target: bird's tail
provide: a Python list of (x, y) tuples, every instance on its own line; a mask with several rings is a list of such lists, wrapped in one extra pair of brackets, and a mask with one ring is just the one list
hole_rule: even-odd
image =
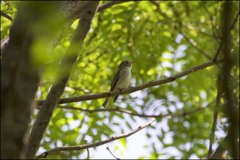
[(109, 96), (108, 98), (106, 98), (102, 106), (105, 108), (110, 98)]

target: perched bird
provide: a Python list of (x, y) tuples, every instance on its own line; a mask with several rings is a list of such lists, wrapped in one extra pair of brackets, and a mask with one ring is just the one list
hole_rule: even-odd
[[(132, 64), (136, 62), (124, 61), (119, 65), (118, 70), (115, 75), (112, 82), (110, 91), (114, 91), (119, 90), (126, 88), (127, 88), (130, 83), (131, 79), (131, 72)], [(107, 104), (110, 98), (109, 96), (105, 101), (102, 106), (105, 107), (106, 107)], [(119, 96), (115, 96), (114, 99), (114, 103), (118, 97)]]

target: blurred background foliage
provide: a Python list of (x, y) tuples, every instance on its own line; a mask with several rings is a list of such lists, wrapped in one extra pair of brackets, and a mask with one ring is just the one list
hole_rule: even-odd
[[(200, 2), (194, 1), (168, 1), (154, 2), (142, 1), (140, 2), (127, 2), (116, 5), (96, 14), (82, 50), (75, 65), (62, 97), (69, 97), (106, 92), (110, 89), (111, 82), (119, 64), (125, 60), (135, 61), (132, 70), (132, 82), (130, 86), (134, 86), (168, 77), (194, 66), (207, 62), (213, 58), (219, 46), (221, 37), (221, 21), (220, 17), (223, 2), (217, 1), (204, 1)], [(159, 118), (152, 126), (147, 128), (145, 137), (138, 137), (142, 139), (148, 139), (142, 149), (147, 151), (148, 155), (134, 158), (162, 158), (163, 154), (167, 158), (186, 158), (195, 157), (202, 158), (207, 156), (215, 106), (215, 101), (217, 94), (217, 85), (216, 78), (221, 69), (219, 64), (188, 75), (173, 82), (158, 86), (149, 88), (127, 95), (119, 96), (118, 100), (114, 105), (111, 101), (108, 107), (120, 107), (140, 114), (157, 115), (170, 113), (174, 114), (181, 114), (192, 111), (202, 106), (207, 108), (186, 116), (174, 117), (170, 116)], [(49, 126), (42, 141), (38, 154), (56, 147), (79, 145), (84, 144), (85, 139), (90, 143), (104, 140), (110, 137), (125, 133), (142, 125), (138, 119), (149, 120), (149, 118), (140, 118), (123, 113), (115, 112), (96, 112), (92, 113), (76, 110), (56, 108), (53, 115)], [(43, 65), (43, 74), (35, 99), (45, 100), (57, 71), (60, 61), (70, 44), (73, 33), (78, 23), (77, 19), (50, 56), (44, 53), (36, 56)], [(215, 146), (223, 139), (226, 134), (228, 124), (224, 114), (219, 113), (214, 142)], [(80, 108), (99, 109), (103, 103), (103, 99), (64, 104)], [(232, 52), (239, 60), (239, 20), (231, 32), (232, 42)], [(1, 10), (14, 18), (17, 12), (16, 5), (20, 2), (8, 1), (1, 1)], [(87, 158), (80, 153), (85, 151), (59, 152), (47, 158)], [(233, 95), (239, 98), (239, 62), (230, 73), (235, 88)], [(12, 22), (2, 16), (1, 21), (1, 39), (8, 35)], [(234, 1), (232, 22), (239, 9), (239, 1)], [(168, 147), (173, 147), (181, 153), (177, 156), (171, 152), (163, 152)], [(29, 133), (39, 110), (35, 109), (30, 126)], [(118, 140), (127, 148), (130, 137), (125, 140)], [(44, 50), (42, 45), (35, 45), (35, 50)], [(103, 0), (100, 5), (108, 2)], [(114, 150), (120, 150), (118, 146)], [(219, 57), (223, 57), (221, 52)], [(98, 150), (97, 146), (94, 150)]]

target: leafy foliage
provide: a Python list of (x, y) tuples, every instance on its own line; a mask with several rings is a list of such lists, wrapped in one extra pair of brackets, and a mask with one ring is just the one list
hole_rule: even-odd
[[(220, 14), (222, 10), (222, 2), (216, 1), (206, 2), (188, 1), (165, 1), (157, 5), (151, 2), (141, 1), (139, 2), (127, 2), (116, 5), (101, 12), (97, 13), (92, 23), (92, 27), (88, 35), (83, 48), (72, 72), (62, 97), (70, 97), (105, 92), (109, 90), (114, 75), (120, 62), (126, 60), (135, 61), (132, 70), (132, 86), (143, 84), (151, 80), (158, 80), (171, 76), (194, 66), (205, 63), (210, 60), (205, 54), (213, 58), (218, 48), (221, 37), (221, 27)], [(188, 75), (173, 82), (139, 91), (128, 95), (119, 96), (118, 101), (114, 103), (110, 102), (109, 107), (120, 107), (140, 114), (153, 115), (172, 113), (173, 115), (186, 113), (203, 106), (207, 108), (189, 115), (177, 117), (169, 116), (157, 119), (157, 123), (146, 129), (146, 136), (138, 139), (146, 139), (142, 149), (150, 151), (149, 155), (144, 155), (139, 159), (148, 158), (186, 158), (195, 157), (202, 158), (207, 156), (215, 103), (211, 103), (216, 99), (217, 93), (216, 77), (221, 70), (221, 65), (216, 65)], [(101, 141), (107, 138), (121, 134), (136, 128), (140, 125), (138, 122), (139, 118), (124, 113), (114, 112), (89, 112), (67, 109), (57, 108), (54, 112), (49, 126), (41, 143), (40, 151), (48, 150), (61, 146), (71, 146), (84, 144), (85, 138), (90, 143)], [(77, 24), (77, 19), (53, 52), (53, 58), (45, 64), (41, 83), (35, 99), (45, 99), (52, 84), (54, 75), (56, 74), (57, 66), (68, 47)], [(76, 107), (91, 109), (99, 109), (103, 103), (103, 99), (92, 100), (66, 104)], [(231, 32), (232, 40), (232, 52), (239, 60), (239, 20)], [(233, 94), (239, 103), (239, 79), (239, 61), (231, 72), (232, 83), (236, 86)], [(223, 136), (216, 137), (215, 144), (226, 134), (228, 124), (223, 114), (219, 114), (216, 132), (221, 132)], [(50, 156), (47, 158), (86, 158), (81, 155), (82, 151), (60, 152)], [(2, 30), (1, 39), (7, 35), (12, 24), (9, 20), (2, 18), (1, 23)], [(162, 150), (172, 147), (182, 154), (176, 155)], [(232, 21), (239, 9), (239, 2), (235, 1)], [(118, 140), (124, 147), (129, 148), (127, 139)], [(38, 112), (36, 108), (30, 127), (31, 129)], [(14, 12), (15, 17), (16, 7), (13, 2), (10, 2)], [(1, 10), (7, 11), (7, 5), (1, 5)], [(234, 105), (239, 111), (239, 104)]]

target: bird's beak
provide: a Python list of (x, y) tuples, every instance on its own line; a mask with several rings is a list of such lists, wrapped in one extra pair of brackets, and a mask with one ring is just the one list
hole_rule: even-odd
[(132, 64), (136, 62), (130, 62)]

